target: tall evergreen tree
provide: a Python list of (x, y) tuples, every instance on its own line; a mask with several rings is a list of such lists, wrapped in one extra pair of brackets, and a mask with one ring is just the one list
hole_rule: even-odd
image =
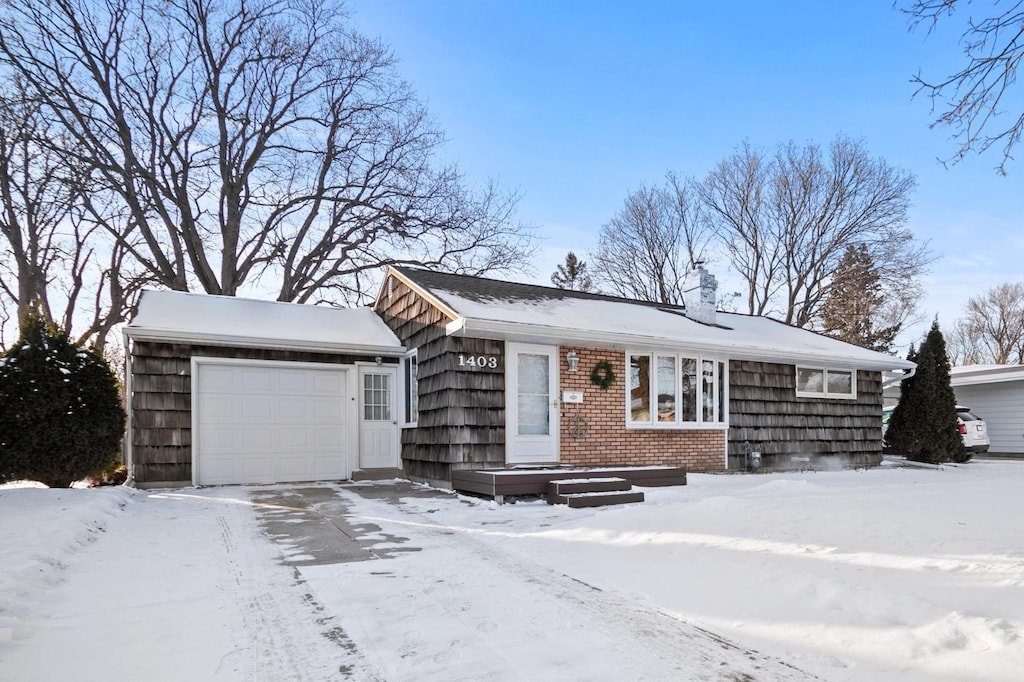
[(28, 318), (18, 343), (0, 359), (0, 482), (23, 479), (39, 481), (51, 487), (68, 487), (75, 481), (101, 472), (117, 457), (125, 426), (125, 414), (122, 408), (115, 378), (107, 362), (96, 349), (79, 347), (70, 341), (66, 332), (33, 315)]
[(911, 351), (907, 358), (917, 363), (916, 373), (901, 384), (901, 398), (892, 415), (886, 435), (887, 446), (911, 460), (935, 464), (950, 461), (965, 461), (966, 457), (957, 419), (955, 396), (950, 384), (950, 367), (944, 338), (936, 320), (932, 326), (918, 352)]
[(559, 264), (551, 277), (552, 282), (557, 288), (586, 292), (592, 290), (592, 281), (587, 271), (586, 262), (579, 260), (573, 251), (567, 253), (565, 264)]
[(900, 325), (877, 325), (885, 298), (879, 274), (867, 245), (860, 243), (848, 246), (838, 265), (821, 317), (824, 333), (845, 342), (881, 352), (890, 352), (894, 340), (900, 329)]

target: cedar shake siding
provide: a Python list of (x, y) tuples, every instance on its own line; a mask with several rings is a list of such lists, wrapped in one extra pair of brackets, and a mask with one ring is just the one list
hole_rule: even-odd
[[(626, 354), (620, 350), (582, 348), (584, 347), (559, 347), (559, 358), (564, 359), (567, 352), (574, 350), (580, 359), (578, 372), (573, 373), (566, 370), (563, 362), (560, 372), (560, 390), (583, 391), (583, 404), (561, 404), (560, 463), (564, 465), (585, 466), (643, 466), (658, 465), (682, 467), (695, 472), (720, 471), (725, 467), (726, 432), (720, 429), (686, 428), (626, 428), (625, 383), (629, 375), (625, 362)], [(594, 366), (604, 359), (612, 365), (615, 379), (607, 391), (591, 382), (590, 373)]]
[(729, 411), (729, 469), (742, 469), (746, 466), (744, 444), (748, 443), (762, 454), (761, 466), (766, 467), (789, 468), (804, 465), (804, 457), (810, 466), (872, 466), (881, 462), (881, 430), (882, 382), (881, 373), (876, 371), (857, 371), (857, 399), (797, 398), (796, 393), (796, 369), (794, 365), (734, 360), (730, 362)]
[[(191, 383), (191, 360), (192, 356), (352, 365), (356, 361), (372, 361), (373, 357), (325, 353), (140, 341), (135, 340), (131, 348), (131, 404), (132, 418), (131, 439), (133, 470), (136, 482), (141, 486), (167, 484), (192, 485)], [(384, 357), (383, 363), (394, 364), (398, 359)]]
[[(447, 336), (445, 326), (452, 319), (395, 277), (385, 285), (391, 293), (382, 295), (377, 305), (377, 311), (405, 347), (417, 350), (418, 376), (418, 419), (416, 427), (402, 430), (402, 457), (404, 471), (411, 479), (445, 484), (451, 481), (451, 469), (501, 468), (505, 466), (504, 341)], [(497, 357), (497, 367), (467, 367), (458, 363), (460, 355)]]
[[(746, 468), (745, 443), (762, 453), (761, 466), (777, 468), (874, 465), (881, 461), (882, 368), (900, 368), (905, 362), (762, 318), (722, 313), (714, 325), (691, 321), (681, 309), (605, 296), (430, 271), (395, 268), (387, 276), (374, 308), (405, 347), (418, 353), (418, 422), (402, 432), (403, 467), (411, 479), (446, 484), (455, 470), (506, 467), (505, 341), (557, 347), (559, 391), (582, 391), (583, 403), (559, 403), (558, 464), (584, 467), (666, 465), (708, 472)], [(661, 344), (667, 356), (695, 355), (715, 363), (716, 383), (722, 367), (728, 366), (726, 393), (713, 408), (714, 422), (627, 423), (628, 354), (634, 350), (658, 356)], [(842, 399), (823, 390), (819, 396), (797, 397), (797, 366), (845, 374), (849, 386), (849, 366), (861, 361), (872, 370), (855, 371), (856, 398)], [(605, 391), (590, 380), (592, 370), (602, 359), (611, 363), (616, 381)], [(790, 363), (762, 361), (755, 350), (763, 340), (766, 356), (793, 359)], [(571, 350), (580, 358), (577, 372), (569, 372), (564, 359)], [(623, 328), (614, 314), (623, 315), (639, 328)], [(728, 359), (732, 349), (751, 359)]]

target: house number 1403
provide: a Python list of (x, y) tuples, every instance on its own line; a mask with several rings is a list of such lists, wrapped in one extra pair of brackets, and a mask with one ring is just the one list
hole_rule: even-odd
[(497, 368), (498, 364), (498, 360), (497, 356), (478, 355), (470, 355), (458, 354), (459, 367), (482, 368)]

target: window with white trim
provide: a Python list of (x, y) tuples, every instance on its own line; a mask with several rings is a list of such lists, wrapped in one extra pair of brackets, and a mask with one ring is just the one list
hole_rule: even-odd
[(415, 426), (418, 420), (418, 358), (415, 350), (404, 356), (402, 364), (403, 368), (404, 402), (404, 426)]
[(801, 367), (797, 366), (796, 371), (796, 397), (839, 399), (856, 399), (856, 370), (847, 370)]
[(727, 376), (726, 363), (715, 358), (667, 353), (628, 353), (629, 380), (627, 386), (627, 425), (642, 427), (677, 428), (709, 425), (724, 426), (727, 421)]

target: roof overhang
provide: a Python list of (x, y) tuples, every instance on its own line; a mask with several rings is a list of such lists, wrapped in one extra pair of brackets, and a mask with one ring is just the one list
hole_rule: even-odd
[(662, 337), (655, 337), (620, 331), (600, 330), (586, 330), (513, 322), (457, 317), (445, 327), (447, 334), (528, 343), (576, 345), (638, 351), (657, 350), (716, 354), (729, 359), (761, 361), (842, 369), (876, 371), (893, 371), (913, 369), (917, 365), (910, 361), (878, 354), (886, 359), (867, 359), (822, 352), (797, 353), (790, 350), (751, 345), (722, 344), (686, 341)]
[(958, 367), (951, 370), (950, 382), (952, 387), (1000, 383), (1024, 380), (1024, 365), (1004, 365), (1002, 366), (973, 366)]
[(407, 349), (403, 346), (386, 346), (344, 343), (328, 343), (289, 338), (278, 338), (196, 333), (183, 334), (174, 330), (134, 327), (129, 326), (124, 329), (126, 337), (135, 341), (190, 344), (245, 348), (263, 348), (275, 350), (289, 350), (338, 354), (345, 353), (402, 357)]

